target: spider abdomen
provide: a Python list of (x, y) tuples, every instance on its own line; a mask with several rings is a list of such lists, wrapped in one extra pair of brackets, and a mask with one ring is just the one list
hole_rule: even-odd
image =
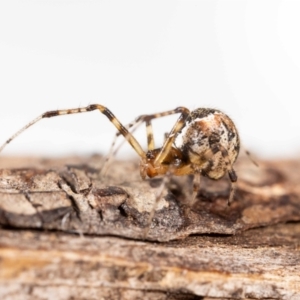
[(232, 120), (225, 114), (219, 110), (203, 108), (199, 108), (199, 109), (192, 111), (186, 121), (185, 125), (177, 136), (175, 142), (175, 146), (182, 151), (183, 156), (189, 161), (193, 169), (212, 179), (218, 179), (222, 177), (230, 170), (238, 155), (240, 146), (239, 138), (237, 130)]

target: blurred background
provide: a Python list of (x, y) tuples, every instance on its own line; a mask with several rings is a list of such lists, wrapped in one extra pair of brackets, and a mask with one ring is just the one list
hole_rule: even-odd
[[(0, 144), (27, 123), (45, 111), (83, 106), (94, 103), (105, 104), (125, 125), (141, 114), (154, 113), (172, 109), (178, 106), (185, 106), (192, 110), (199, 107), (211, 107), (220, 109), (233, 118), (239, 130), (243, 145), (255, 155), (265, 158), (283, 158), (300, 155), (300, 119), (299, 114), (300, 84), (300, 1), (173, 1), (53, 1), (3, 0), (0, 4)], [(104, 116), (97, 112), (88, 113), (42, 120), (15, 140), (4, 150), (2, 155), (34, 155), (51, 156), (77, 154), (107, 153), (116, 130)], [(175, 116), (154, 121), (156, 144), (160, 146), (164, 133), (169, 131), (176, 120)], [(144, 145), (146, 141), (145, 130), (143, 126), (135, 136)], [(121, 156), (136, 155), (128, 145), (121, 150)]]

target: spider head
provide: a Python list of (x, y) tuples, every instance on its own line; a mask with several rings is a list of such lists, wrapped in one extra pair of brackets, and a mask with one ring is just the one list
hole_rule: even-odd
[(140, 173), (142, 178), (144, 179), (147, 177), (152, 178), (156, 176), (165, 174), (169, 172), (180, 175), (181, 170), (186, 167), (187, 164), (180, 150), (174, 147), (172, 147), (162, 162), (159, 162), (157, 159), (163, 148), (153, 149), (155, 150), (149, 150), (146, 154), (145, 158), (141, 160), (140, 165)]
[(146, 153), (145, 158), (143, 158), (140, 162), (140, 174), (142, 178), (143, 179), (148, 178), (146, 177), (152, 178), (159, 175), (160, 174), (164, 174), (167, 172), (162, 169), (162, 164), (157, 164), (155, 161), (156, 157), (158, 156), (159, 152), (160, 149), (156, 149), (152, 150), (148, 150)]

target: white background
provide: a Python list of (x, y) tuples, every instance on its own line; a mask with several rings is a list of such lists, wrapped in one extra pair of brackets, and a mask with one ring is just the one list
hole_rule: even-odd
[[(192, 109), (208, 106), (221, 109), (231, 116), (238, 126), (244, 146), (259, 156), (270, 158), (296, 156), (300, 151), (300, 119), (299, 115), (300, 81), (300, 1), (140, 1), (26, 1), (3, 1), (0, 5), (0, 144), (33, 118), (48, 110), (71, 108), (97, 103), (107, 106), (125, 124), (141, 114), (158, 112), (182, 106)], [(53, 155), (102, 153), (108, 150), (115, 131), (113, 125), (98, 112), (42, 120), (14, 141), (3, 151), (3, 155), (26, 154)], [(174, 123), (174, 118), (167, 118), (156, 122), (157, 147), (161, 141), (164, 132), (169, 131)], [(135, 154), (129, 147), (123, 147), (123, 155)], [(145, 137), (143, 127), (137, 139), (144, 141)]]

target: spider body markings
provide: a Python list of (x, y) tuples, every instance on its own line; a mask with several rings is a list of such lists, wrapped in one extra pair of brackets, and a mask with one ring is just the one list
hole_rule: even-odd
[(186, 125), (176, 139), (175, 144), (181, 151), (185, 157), (187, 157), (191, 164), (194, 171), (200, 171), (203, 176), (207, 176), (211, 179), (217, 180), (224, 176), (228, 171), (233, 180), (235, 176), (234, 176), (232, 167), (237, 158), (239, 152), (240, 146), (239, 136), (236, 127), (230, 118), (219, 110), (213, 109), (200, 108), (192, 112), (186, 121)]
[[(50, 111), (44, 113), (19, 130), (0, 147), (0, 152), (14, 139), (20, 134), (34, 124), (43, 119), (57, 116), (87, 112), (98, 110), (107, 117), (117, 130), (117, 135), (123, 135), (126, 140), (140, 157), (140, 174), (143, 179), (150, 178), (161, 175), (173, 175), (180, 176), (194, 174), (193, 189), (193, 194), (190, 203), (190, 207), (194, 204), (200, 185), (200, 179), (202, 175), (214, 180), (218, 180), (228, 173), (231, 184), (231, 188), (228, 200), (228, 205), (232, 201), (234, 194), (234, 183), (238, 180), (233, 165), (237, 159), (240, 147), (240, 142), (238, 132), (232, 120), (225, 114), (219, 110), (207, 108), (200, 108), (190, 112), (186, 107), (177, 107), (176, 109), (159, 113), (139, 116), (135, 121), (127, 126), (123, 125), (108, 108), (99, 104), (94, 104), (80, 108)], [(161, 148), (155, 148), (155, 144), (151, 120), (169, 115), (180, 114), (175, 124), (171, 130), (166, 136), (164, 143)], [(139, 143), (132, 134), (135, 129), (143, 123), (145, 123), (146, 127), (148, 148), (145, 152)], [(154, 214), (155, 206), (149, 217), (149, 227)], [(130, 133), (130, 128), (134, 129)]]

